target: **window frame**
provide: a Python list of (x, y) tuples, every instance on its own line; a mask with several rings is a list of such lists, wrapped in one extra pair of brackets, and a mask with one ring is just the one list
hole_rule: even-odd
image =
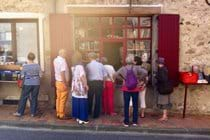
[(39, 32), (39, 19), (31, 19), (33, 18), (29, 19), (31, 18), (27, 19), (23, 19), (19, 18), (18, 19), (14, 18), (15, 19), (0, 19), (0, 23), (11, 23), (11, 27), (12, 39), (12, 49), (13, 47), (12, 51), (15, 53), (13, 53), (13, 57), (16, 61), (17, 59), (17, 52), (18, 52), (17, 48), (17, 44), (16, 33), (17, 33), (16, 28), (16, 24), (19, 23), (35, 23), (37, 28), (37, 60), (39, 64), (41, 63), (40, 56), (40, 47)]

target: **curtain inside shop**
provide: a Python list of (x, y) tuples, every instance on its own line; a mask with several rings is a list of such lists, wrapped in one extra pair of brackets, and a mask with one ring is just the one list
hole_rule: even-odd
[(158, 16), (158, 56), (160, 57), (164, 57), (165, 59), (166, 66), (168, 67), (169, 73), (169, 77), (174, 83), (174, 85), (178, 85), (179, 79), (179, 15), (165, 14)]

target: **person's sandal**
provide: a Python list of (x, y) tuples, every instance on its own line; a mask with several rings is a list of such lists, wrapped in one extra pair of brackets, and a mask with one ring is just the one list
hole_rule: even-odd
[(163, 117), (158, 120), (160, 121), (168, 121), (168, 117), (163, 118)]
[(145, 115), (142, 115), (141, 113), (140, 118), (145, 118)]

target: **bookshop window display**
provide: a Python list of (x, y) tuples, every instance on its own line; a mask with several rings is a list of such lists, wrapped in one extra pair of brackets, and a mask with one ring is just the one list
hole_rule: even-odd
[(3, 81), (13, 81), (17, 80), (18, 74), (19, 74), (20, 66), (25, 63), (26, 63), (27, 59), (27, 55), (29, 52), (33, 52), (36, 56), (36, 62), (39, 62), (38, 49), (38, 21), (33, 19), (17, 19), (5, 20), (1, 19), (0, 22), (0, 80)]
[(80, 51), (83, 55), (83, 61), (88, 62), (87, 54), (90, 52), (95, 52), (98, 54), (98, 58), (104, 56), (108, 58), (110, 64), (112, 64), (117, 70), (123, 63), (124, 65), (126, 55), (131, 54), (142, 57), (142, 54), (147, 53), (151, 60), (151, 48), (152, 42), (151, 44), (152, 38), (152, 17), (148, 16), (136, 17), (120, 17), (116, 16), (112, 17), (106, 16), (108, 17), (93, 17), (95, 16), (88, 17), (76, 16), (74, 22), (74, 26), (75, 32), (74, 30), (75, 40), (75, 49)]

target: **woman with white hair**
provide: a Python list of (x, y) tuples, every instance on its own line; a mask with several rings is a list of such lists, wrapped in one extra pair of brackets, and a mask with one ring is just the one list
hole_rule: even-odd
[(126, 65), (121, 67), (117, 72), (116, 77), (123, 80), (122, 90), (123, 91), (124, 107), (124, 126), (127, 127), (129, 126), (129, 106), (130, 98), (132, 98), (133, 106), (133, 117), (132, 124), (133, 126), (137, 126), (138, 122), (138, 100), (139, 92), (141, 85), (142, 84), (143, 84), (142, 80), (147, 76), (147, 71), (139, 66), (134, 65), (134, 56), (132, 55), (128, 55), (126, 58)]

